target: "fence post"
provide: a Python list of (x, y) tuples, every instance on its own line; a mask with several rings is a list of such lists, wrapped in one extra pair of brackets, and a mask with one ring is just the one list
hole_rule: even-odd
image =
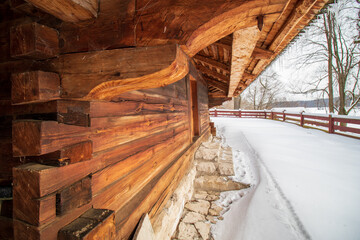
[(304, 116), (303, 115), (304, 111), (303, 110), (300, 114), (300, 124), (303, 128), (304, 124)]
[(334, 133), (334, 119), (332, 118), (332, 114), (329, 114), (329, 117), (328, 130), (329, 133)]
[(267, 116), (267, 113), (264, 109), (264, 117), (266, 120)]
[(216, 118), (217, 116), (217, 110), (215, 108), (214, 114)]
[(272, 110), (271, 112), (271, 117), (272, 121), (274, 119), (274, 115)]
[(283, 120), (281, 121), (285, 121), (286, 117), (285, 111), (287, 110), (283, 110)]
[(241, 118), (242, 117), (241, 110), (240, 108), (239, 110), (239, 118)]

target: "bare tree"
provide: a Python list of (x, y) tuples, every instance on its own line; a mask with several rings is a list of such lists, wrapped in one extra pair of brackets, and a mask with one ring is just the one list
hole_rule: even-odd
[[(359, 45), (355, 39), (358, 39), (357, 28), (359, 24), (359, 15), (358, 3), (354, 0), (343, 0), (337, 1), (325, 8), (319, 16), (317, 21), (314, 22), (309, 29), (310, 34), (308, 34), (301, 43), (306, 48), (305, 52), (301, 57), (297, 59), (301, 67), (318, 66), (316, 70), (317, 76), (315, 79), (308, 81), (307, 88), (295, 91), (298, 93), (320, 93), (322, 97), (328, 96), (328, 104), (330, 113), (336, 111), (341, 115), (346, 115), (360, 102), (359, 73), (360, 69), (359, 60)], [(334, 95), (338, 96), (335, 101)], [(326, 78), (328, 81), (324, 84)], [(327, 67), (323, 67), (326, 63)]]
[(276, 101), (278, 97), (282, 91), (283, 85), (279, 78), (278, 74), (272, 71), (267, 72), (269, 73), (264, 73), (254, 82), (250, 85), (246, 91), (242, 94), (247, 101), (247, 102), (251, 103), (251, 108), (257, 110), (268, 109), (272, 108), (272, 106)]

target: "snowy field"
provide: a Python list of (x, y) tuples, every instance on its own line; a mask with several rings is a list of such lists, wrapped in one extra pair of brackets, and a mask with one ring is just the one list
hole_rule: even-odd
[(253, 184), (251, 188), (247, 190), (222, 194), (219, 201), (225, 206), (233, 202), (230, 208), (224, 215), (224, 220), (217, 223), (212, 230), (214, 236), (216, 240), (237, 239), (251, 240), (312, 239), (326, 240), (337, 239), (360, 239), (360, 140), (325, 133), (321, 131), (302, 128), (292, 124), (268, 120), (256, 119), (213, 118), (217, 129), (217, 134), (223, 136), (225, 143), (233, 148), (236, 179)]

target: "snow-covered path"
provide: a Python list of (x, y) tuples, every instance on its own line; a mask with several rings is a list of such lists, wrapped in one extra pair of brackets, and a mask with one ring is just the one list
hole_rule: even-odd
[(287, 123), (258, 119), (247, 119), (213, 118), (219, 134), (223, 135), (227, 144), (233, 148), (235, 165), (239, 172), (242, 168), (246, 168), (246, 174), (238, 174), (237, 178), (250, 182), (255, 185), (245, 193), (243, 197), (231, 205), (230, 210), (224, 215), (225, 219), (217, 224), (213, 232), (217, 239), (252, 239), (256, 240), (269, 239), (360, 239), (360, 140), (329, 134), (316, 130), (306, 129)]

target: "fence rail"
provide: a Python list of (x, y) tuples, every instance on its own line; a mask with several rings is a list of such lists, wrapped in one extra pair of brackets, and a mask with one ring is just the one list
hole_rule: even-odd
[(355, 117), (319, 114), (296, 113), (292, 113), (284, 111), (280, 112), (273, 111), (237, 110), (228, 110), (216, 109), (214, 110), (210, 110), (210, 117), (223, 117), (246, 118), (259, 118), (275, 120), (284, 121), (297, 124), (303, 127), (308, 127), (323, 130), (333, 134), (338, 134), (346, 136), (354, 137), (360, 139), (360, 117)]

